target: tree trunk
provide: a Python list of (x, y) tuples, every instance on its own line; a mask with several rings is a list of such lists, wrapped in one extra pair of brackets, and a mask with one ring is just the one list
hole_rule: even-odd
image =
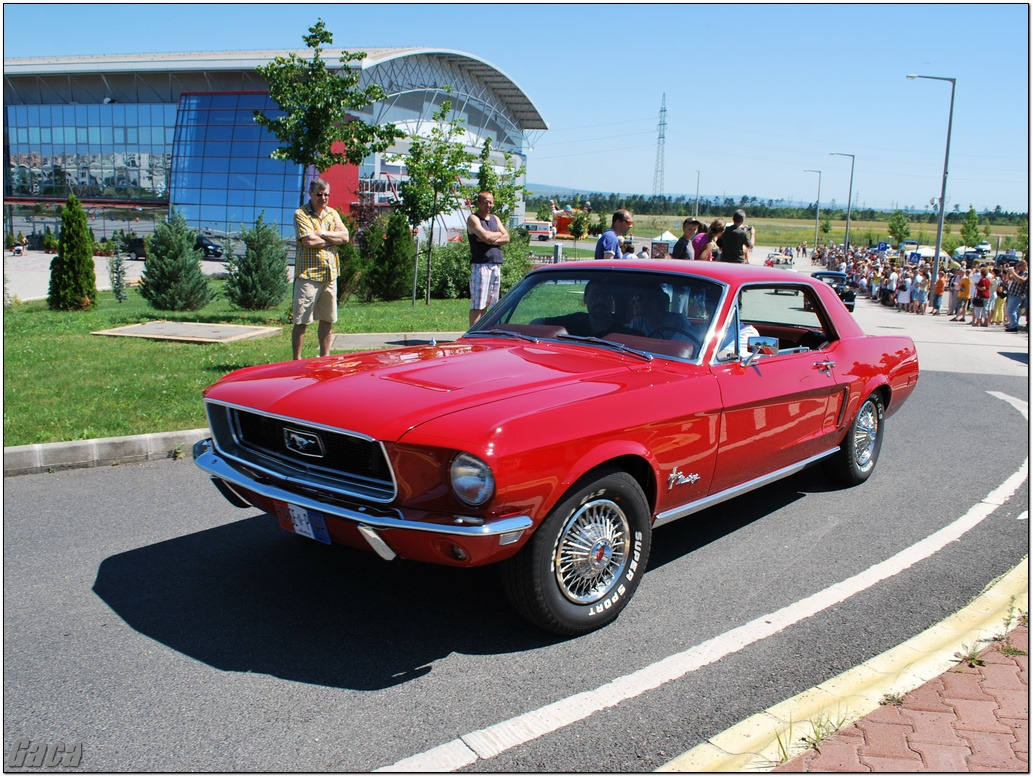
[(426, 297), (425, 304), (429, 307), (430, 295), (432, 256), (434, 241), (434, 225), (436, 220), (437, 212), (438, 193), (435, 190), (432, 212), (430, 233), (429, 233), (428, 256), (428, 264), (426, 278)]

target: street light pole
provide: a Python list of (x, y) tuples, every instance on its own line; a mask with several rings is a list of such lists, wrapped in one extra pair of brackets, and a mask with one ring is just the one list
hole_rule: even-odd
[(947, 134), (941, 190), (937, 237), (935, 251), (935, 255), (932, 270), (931, 284), (935, 284), (939, 275), (940, 255), (944, 225), (947, 180), (954, 100), (956, 82), (954, 78), (907, 74), (908, 79), (921, 79), (947, 81), (951, 84), (951, 93)]
[(846, 224), (844, 248), (846, 257), (849, 257), (850, 241), (849, 243), (851, 209), (854, 169), (855, 155), (851, 154), (835, 152), (830, 152), (830, 155), (849, 156), (851, 160), (850, 188), (848, 192), (848, 205), (846, 215)]
[(803, 171), (817, 173), (818, 175), (818, 189), (816, 203), (815, 233), (812, 251), (817, 249), (818, 244), (819, 216), (820, 214), (820, 195), (822, 171), (818, 170), (812, 170), (808, 169)]
[(695, 203), (695, 211), (694, 218), (698, 219), (699, 209), (699, 193), (700, 171), (696, 169), (697, 175), (697, 181)]

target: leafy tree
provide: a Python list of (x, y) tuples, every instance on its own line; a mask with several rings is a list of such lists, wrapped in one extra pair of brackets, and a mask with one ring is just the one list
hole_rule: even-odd
[(93, 243), (89, 232), (86, 213), (75, 195), (69, 195), (66, 207), (63, 212), (60, 238), (57, 242), (57, 253), (51, 263), (48, 305), (52, 310), (90, 310), (97, 304), (96, 272), (93, 257)]
[[(431, 280), (431, 296), (438, 299), (469, 298), (470, 255), (468, 246), (462, 243), (448, 243), (436, 252), (438, 256)], [(505, 293), (534, 267), (528, 256), (528, 243), (517, 238), (502, 247), (504, 259), (501, 271), (501, 293)], [(420, 277), (417, 284), (419, 293), (424, 294), (426, 290), (426, 278)], [(421, 248), (420, 262), (426, 261), (426, 250)]]
[(43, 249), (47, 251), (57, 251), (59, 247), (59, 241), (57, 237), (50, 229), (49, 225), (46, 224), (42, 240)]
[(480, 191), (491, 191), (494, 198), (494, 213), (504, 226), (509, 224), (511, 214), (525, 195), (526, 190), (517, 183), (526, 174), (526, 167), (513, 168), (513, 153), (504, 152), (504, 168), (501, 174), (497, 172), (491, 158), (491, 139), (486, 137), (479, 157), (480, 165), (478, 170), (476, 190), (468, 189), (467, 198), (472, 202)]
[(971, 247), (976, 245), (980, 240), (980, 236), (978, 214), (971, 205), (965, 216), (960, 232), (965, 245)]
[(1029, 221), (1027, 220), (1020, 222), (1020, 223), (1017, 229), (1015, 240), (1015, 247), (1024, 257), (1028, 257), (1028, 233)]
[(185, 218), (174, 207), (167, 221), (157, 224), (145, 264), (140, 290), (141, 295), (156, 310), (183, 311), (200, 310), (216, 296), (207, 278), (202, 272), (200, 266), (202, 251), (193, 247), (196, 239), (196, 233), (188, 228)]
[[(321, 58), (322, 46), (332, 43), (333, 37), (320, 18), (302, 38), (313, 52), (311, 60), (300, 58), (293, 52), (255, 69), (268, 83), (270, 96), (284, 113), (272, 119), (260, 111), (254, 111), (254, 120), (271, 131), (284, 146), (272, 151), (271, 158), (302, 164), (307, 172), (311, 166), (322, 172), (337, 164), (360, 165), (366, 156), (388, 149), (396, 139), (405, 136), (393, 124), (369, 125), (350, 114), (386, 97), (382, 88), (374, 83), (359, 90), (360, 71), (352, 69), (348, 63), (365, 58), (365, 52), (342, 52), (340, 71), (332, 73)], [(343, 142), (343, 150), (335, 153), (331, 146)], [(305, 190), (299, 193), (303, 203)]]
[(410, 270), (415, 252), (415, 247), (410, 228), (405, 216), (399, 212), (386, 216), (382, 216), (370, 231), (370, 241), (363, 284), (365, 298), (389, 301), (404, 298), (409, 292)]
[(400, 186), (401, 202), (396, 206), (414, 228), (429, 219), (431, 224), (428, 244), (426, 304), (430, 302), (430, 293), (434, 236), (434, 223), (438, 215), (450, 214), (460, 206), (461, 175), (466, 172), (476, 157), (467, 151), (462, 141), (465, 120), (455, 115), (449, 120), (452, 109), (451, 101), (445, 100), (433, 115), (429, 136), (422, 136), (414, 132), (410, 137), (410, 149), (405, 161), (408, 177)]
[(242, 230), (239, 237), (244, 246), (244, 255), (239, 257), (231, 253), (227, 262), (228, 272), (225, 289), (228, 299), (238, 308), (249, 310), (264, 310), (275, 307), (287, 296), (290, 287), (287, 269), (288, 248), (275, 225), (265, 223), (264, 214), (260, 214), (253, 228)]
[(577, 241), (585, 236), (588, 231), (588, 225), (590, 214), (584, 211), (578, 211), (572, 219), (568, 227), (569, 232), (573, 240), (573, 248), (576, 254)]
[(895, 244), (899, 244), (910, 236), (910, 227), (907, 217), (902, 211), (898, 209), (889, 217), (888, 228), (889, 232)]
[(829, 217), (824, 217), (820, 222), (819, 228), (826, 241), (828, 239), (828, 235), (830, 234), (832, 226), (831, 221)]

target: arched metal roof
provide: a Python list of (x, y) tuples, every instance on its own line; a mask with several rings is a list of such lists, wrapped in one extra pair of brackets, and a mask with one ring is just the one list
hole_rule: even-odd
[[(4, 104), (35, 104), (59, 102), (100, 102), (104, 97), (129, 102), (177, 102), (182, 91), (239, 90), (262, 88), (263, 82), (254, 69), (268, 63), (278, 56), (288, 57), (292, 50), (247, 52), (214, 52), (131, 54), (96, 56), (4, 59)], [(512, 78), (485, 60), (464, 52), (431, 48), (365, 48), (366, 56), (358, 65), (365, 71), (409, 57), (426, 57), (439, 61), (443, 68), (465, 73), (489, 89), (521, 130), (547, 130), (548, 126), (533, 102)], [(329, 66), (337, 64), (343, 49), (323, 49), (322, 56)], [(308, 48), (292, 52), (302, 57), (310, 56)], [(346, 50), (362, 51), (357, 47)]]

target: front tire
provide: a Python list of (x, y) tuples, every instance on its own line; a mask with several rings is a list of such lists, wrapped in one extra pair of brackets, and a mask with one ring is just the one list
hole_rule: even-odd
[(858, 485), (866, 481), (872, 473), (878, 458), (884, 433), (884, 410), (882, 401), (878, 394), (873, 393), (865, 400), (851, 424), (838, 452), (823, 463), (826, 474), (834, 480), (849, 486)]
[(645, 570), (651, 544), (650, 509), (641, 487), (629, 474), (615, 469), (602, 472), (571, 491), (549, 515), (522, 550), (502, 565), (502, 582), (508, 598), (520, 614), (542, 629), (565, 636), (576, 636), (599, 628), (614, 620), (631, 599)]

